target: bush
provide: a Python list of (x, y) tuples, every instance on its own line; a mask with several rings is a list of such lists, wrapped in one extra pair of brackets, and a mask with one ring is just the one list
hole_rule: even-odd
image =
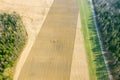
[[(11, 80), (12, 78), (12, 73), (10, 73), (8, 74), (8, 73), (12, 67), (13, 67), (18, 56), (20, 52), (23, 48), (25, 44), (27, 38), (27, 34), (25, 30), (25, 28), (23, 24), (19, 15), (15, 13), (10, 14), (4, 13), (2, 14), (0, 14), (0, 80), (8, 80), (6, 79)], [(6, 77), (5, 73), (9, 75), (7, 75)]]

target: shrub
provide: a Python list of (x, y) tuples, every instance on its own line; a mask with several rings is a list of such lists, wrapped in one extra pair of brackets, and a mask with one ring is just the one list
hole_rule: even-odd
[(10, 14), (4, 13), (0, 14), (0, 30), (1, 28), (0, 34), (1, 32), (0, 37), (0, 80), (8, 80), (6, 79), (11, 80), (12, 78), (12, 74), (10, 69), (12, 69), (19, 54), (23, 48), (25, 44), (27, 38), (27, 34), (25, 30), (25, 28), (23, 24), (19, 15), (14, 12), (15, 13)]

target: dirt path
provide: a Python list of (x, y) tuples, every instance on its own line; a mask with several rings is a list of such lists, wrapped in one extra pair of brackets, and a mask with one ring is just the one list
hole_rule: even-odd
[(18, 80), (70, 80), (71, 65), (72, 61), (72, 56), (74, 47), (74, 43), (76, 31), (78, 14), (78, 10), (76, 0), (55, 0), (51, 8), (45, 21), (33, 46), (22, 70), (21, 71), (20, 75)]
[(80, 14), (79, 12), (78, 17), (77, 25), (76, 34), (74, 48), (73, 57), (72, 55), (73, 59), (72, 57), (72, 62), (71, 71), (70, 80), (90, 80), (89, 75), (88, 66), (87, 61), (87, 57), (84, 44), (83, 37), (81, 30), (81, 23), (80, 18)]

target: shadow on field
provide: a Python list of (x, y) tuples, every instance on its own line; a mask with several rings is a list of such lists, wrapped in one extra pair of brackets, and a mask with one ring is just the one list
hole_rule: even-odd
[(95, 63), (96, 69), (97, 80), (108, 80), (108, 78), (106, 68), (103, 57), (101, 51), (99, 43), (99, 40), (97, 34), (96, 28), (94, 24), (92, 23), (94, 23), (93, 18), (94, 17), (90, 16), (88, 22), (89, 20), (88, 24), (89, 22), (88, 26), (90, 38), (89, 39), (92, 46), (91, 49), (94, 56), (94, 61), (93, 62)]

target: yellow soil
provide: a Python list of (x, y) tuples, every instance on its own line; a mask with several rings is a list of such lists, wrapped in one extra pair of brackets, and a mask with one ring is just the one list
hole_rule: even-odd
[(17, 78), (22, 67), (26, 59), (33, 44), (35, 40), (37, 35), (39, 32), (44, 21), (46, 17), (50, 7), (54, 0), (0, 0), (0, 12), (5, 12), (12, 13), (13, 11), (17, 12), (21, 16), (26, 29), (28, 34), (28, 41), (24, 50), (21, 54), (21, 56), (16, 67), (15, 75), (14, 76), (14, 80), (17, 80)]
[(80, 12), (78, 15), (77, 27), (76, 32), (76, 36), (75, 40), (74, 49), (72, 61), (71, 71), (70, 80), (90, 80), (89, 76), (89, 72), (88, 67), (87, 58), (86, 60), (87, 56), (85, 50), (84, 44), (83, 37), (81, 30), (81, 25), (80, 14), (79, 16)]

